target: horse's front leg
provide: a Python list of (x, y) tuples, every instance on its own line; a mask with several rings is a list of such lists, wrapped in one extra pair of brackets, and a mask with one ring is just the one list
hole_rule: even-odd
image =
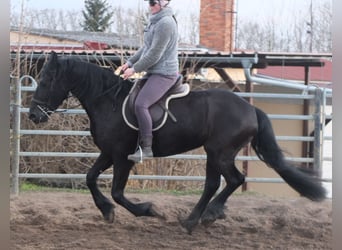
[(141, 203), (135, 204), (128, 200), (124, 195), (124, 189), (128, 180), (129, 175), (130, 171), (134, 164), (133, 162), (125, 159), (121, 161), (114, 163), (114, 173), (112, 187), (112, 196), (115, 201), (136, 216), (148, 216), (157, 217), (162, 219), (166, 219), (162, 213), (157, 212), (155, 207), (151, 202)]
[(86, 181), (88, 187), (91, 193), (96, 206), (100, 209), (105, 220), (111, 223), (114, 221), (114, 205), (102, 194), (97, 185), (97, 179), (100, 174), (107, 169), (112, 165), (112, 161), (110, 157), (102, 153), (101, 153), (92, 167), (88, 172), (87, 174)]

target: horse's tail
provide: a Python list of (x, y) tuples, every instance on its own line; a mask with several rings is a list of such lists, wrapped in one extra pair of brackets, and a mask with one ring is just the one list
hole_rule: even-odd
[(270, 121), (266, 114), (262, 111), (256, 107), (256, 112), (258, 123), (258, 131), (256, 135), (252, 140), (251, 144), (257, 155), (257, 156), (269, 166), (273, 168), (289, 185), (302, 195), (314, 201), (319, 201), (325, 198), (326, 191), (318, 180), (311, 176), (305, 173), (298, 168), (292, 165), (285, 161), (283, 153), (276, 141), (272, 126)]

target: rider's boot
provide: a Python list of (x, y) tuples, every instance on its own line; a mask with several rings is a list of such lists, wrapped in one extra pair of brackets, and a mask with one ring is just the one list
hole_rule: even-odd
[(145, 158), (149, 158), (153, 157), (152, 144), (152, 137), (143, 137), (142, 139), (141, 137), (140, 145), (141, 145), (137, 151), (133, 154), (128, 155), (128, 159), (131, 160), (135, 162), (143, 162), (141, 161)]

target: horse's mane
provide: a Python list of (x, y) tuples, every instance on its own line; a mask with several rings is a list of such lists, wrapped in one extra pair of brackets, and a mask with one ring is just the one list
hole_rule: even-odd
[(119, 88), (126, 96), (133, 84), (131, 81), (125, 80), (118, 75), (115, 74), (112, 69), (102, 67), (94, 63), (88, 62), (78, 59), (71, 58), (63, 59), (61, 61), (64, 66), (64, 70), (61, 72), (66, 72), (71, 79), (74, 76), (82, 76), (81, 78), (73, 79), (71, 80), (78, 83), (78, 87), (75, 92), (80, 96), (87, 95), (87, 96), (92, 95), (95, 97), (109, 93), (111, 94), (116, 92)]

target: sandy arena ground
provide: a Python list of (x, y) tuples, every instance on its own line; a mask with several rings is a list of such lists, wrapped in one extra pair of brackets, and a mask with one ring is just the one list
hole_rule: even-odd
[[(332, 249), (332, 204), (331, 200), (315, 203), (303, 198), (274, 198), (248, 194), (234, 195), (229, 199), (229, 205), (226, 209), (226, 219), (216, 221), (213, 225), (207, 228), (199, 225), (190, 236), (181, 227), (178, 221), (178, 215), (188, 215), (200, 196), (194, 195), (177, 196), (159, 193), (143, 194), (126, 194), (132, 201), (139, 202), (152, 201), (167, 217), (166, 221), (148, 217), (135, 217), (117, 204), (114, 224), (109, 224), (103, 221), (100, 211), (96, 208), (90, 194), (66, 192), (25, 192), (16, 197), (11, 197), (10, 207), (11, 211), (10, 225), (11, 241), (11, 249), (43, 250), (58, 249), (78, 250), (89, 249), (187, 249), (275, 249)], [(107, 197), (111, 196), (106, 192)]]

